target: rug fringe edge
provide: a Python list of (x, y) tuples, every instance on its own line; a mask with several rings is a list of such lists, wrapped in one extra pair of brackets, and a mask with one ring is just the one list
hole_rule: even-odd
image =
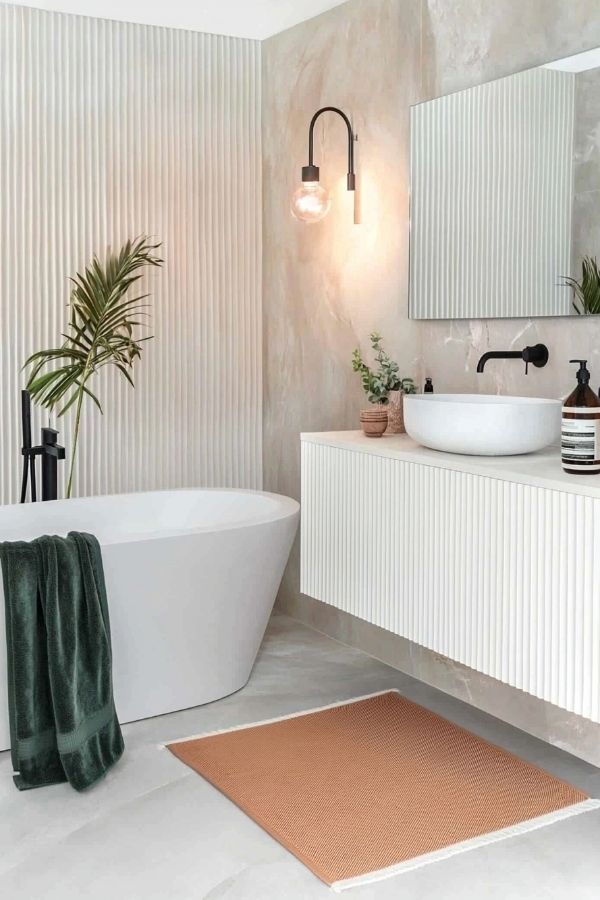
[(388, 688), (387, 689), (335, 702), (314, 708), (302, 710), (267, 719), (207, 732), (195, 734), (182, 738), (167, 741), (158, 745), (158, 749), (168, 749), (169, 746), (194, 740), (211, 737), (279, 722), (336, 708), (391, 693), (401, 694), (398, 688)]
[(584, 801), (520, 823), (464, 841), (449, 846), (398, 864), (351, 878), (331, 883), (330, 886), (337, 894), (351, 888), (381, 881), (409, 871), (429, 865), (478, 848), (543, 828), (574, 816), (600, 809), (600, 799), (590, 798)]

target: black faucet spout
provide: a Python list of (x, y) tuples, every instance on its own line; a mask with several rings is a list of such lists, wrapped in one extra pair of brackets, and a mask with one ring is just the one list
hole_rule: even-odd
[(485, 365), (490, 359), (522, 358), (522, 354), (521, 351), (488, 351), (482, 355), (477, 364), (477, 373), (481, 373), (484, 371)]

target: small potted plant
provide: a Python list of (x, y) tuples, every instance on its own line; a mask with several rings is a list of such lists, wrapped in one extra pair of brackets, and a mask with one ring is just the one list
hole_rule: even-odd
[(405, 433), (403, 409), (403, 398), (405, 394), (416, 394), (416, 386), (413, 379), (409, 377), (400, 377), (399, 372), (399, 365), (383, 350), (381, 335), (375, 332), (370, 335), (373, 350), (377, 364), (379, 376), (386, 386), (388, 394), (388, 402), (387, 406), (388, 420), (387, 432), (392, 434)]
[[(381, 437), (388, 427), (388, 422), (391, 417), (391, 426), (389, 430), (393, 433), (403, 433), (402, 397), (404, 393), (415, 393), (415, 386), (412, 379), (399, 377), (399, 366), (385, 352), (382, 347), (382, 337), (377, 331), (370, 334), (371, 345), (377, 365), (376, 369), (371, 369), (364, 361), (358, 348), (354, 350), (352, 361), (354, 371), (360, 374), (363, 389), (373, 407), (361, 410), (360, 418), (364, 433), (370, 437)], [(391, 410), (392, 416), (387, 415)]]

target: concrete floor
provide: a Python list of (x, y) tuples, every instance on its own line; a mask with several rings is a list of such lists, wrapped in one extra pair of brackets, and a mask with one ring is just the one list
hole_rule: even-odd
[[(216, 703), (125, 726), (126, 755), (104, 782), (87, 794), (78, 794), (66, 785), (19, 793), (12, 784), (9, 754), (0, 754), (0, 894), (3, 900), (155, 900), (314, 900), (333, 896), (330, 890), (223, 796), (167, 752), (156, 748), (160, 742), (276, 716), (396, 686), (409, 697), (582, 788), (600, 798), (600, 770), (568, 755), (286, 617), (275, 616), (248, 686), (237, 694)], [(600, 811), (594, 811), (525, 835), (472, 851), (374, 885), (350, 890), (348, 900), (430, 900), (436, 896), (445, 900), (597, 900), (600, 895)]]

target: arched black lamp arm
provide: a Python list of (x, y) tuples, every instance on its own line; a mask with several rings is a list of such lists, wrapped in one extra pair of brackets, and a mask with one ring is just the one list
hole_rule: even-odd
[(326, 112), (334, 112), (341, 116), (346, 124), (348, 132), (348, 163), (347, 186), (347, 190), (355, 190), (354, 153), (354, 137), (350, 121), (345, 113), (340, 109), (335, 107), (328, 106), (320, 109), (314, 114), (311, 120), (309, 128), (309, 150), (308, 157), (309, 161), (308, 165), (302, 168), (302, 181), (305, 182), (319, 181), (320, 176), (319, 167), (314, 165), (314, 127), (319, 116)]

